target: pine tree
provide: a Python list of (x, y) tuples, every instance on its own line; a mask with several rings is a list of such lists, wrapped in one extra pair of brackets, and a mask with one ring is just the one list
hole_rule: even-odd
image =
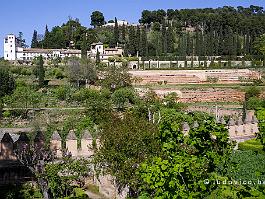
[(116, 47), (119, 42), (119, 29), (117, 21), (117, 19), (115, 16), (115, 20), (114, 33), (114, 41)]
[(31, 48), (37, 48), (38, 46), (37, 33), (37, 32), (35, 29), (34, 31), (31, 44)]

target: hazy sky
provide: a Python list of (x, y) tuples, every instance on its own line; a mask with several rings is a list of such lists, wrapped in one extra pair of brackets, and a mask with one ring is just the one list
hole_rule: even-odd
[(136, 23), (141, 16), (142, 10), (146, 9), (150, 10), (161, 9), (166, 9), (170, 8), (174, 9), (189, 8), (221, 7), (227, 5), (236, 7), (240, 5), (246, 7), (250, 5), (256, 5), (265, 7), (265, 0), (188, 0), (41, 0), (0, 0), (0, 46), (0, 57), (3, 57), (3, 40), (6, 34), (12, 33), (18, 35), (18, 32), (23, 32), (28, 45), (30, 45), (32, 36), (34, 29), (38, 31), (38, 33), (43, 33), (46, 23), (50, 29), (56, 25), (61, 25), (64, 21), (65, 23), (70, 15), (73, 18), (78, 18), (83, 26), (90, 26), (90, 16), (93, 11), (96, 10), (103, 12), (106, 20), (114, 19), (114, 17)]

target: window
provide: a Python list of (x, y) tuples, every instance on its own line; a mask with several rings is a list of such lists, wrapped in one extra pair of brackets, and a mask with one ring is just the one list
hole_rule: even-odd
[(6, 37), (5, 39), (5, 43), (8, 43), (8, 39)]
[(12, 45), (9, 46), (12, 48)]
[(12, 49), (10, 52), (12, 53)]

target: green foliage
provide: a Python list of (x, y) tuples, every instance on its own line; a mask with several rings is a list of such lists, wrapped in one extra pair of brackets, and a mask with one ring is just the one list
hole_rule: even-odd
[(142, 163), (139, 169), (139, 174), (144, 182), (141, 187), (141, 191), (150, 194), (151, 198), (174, 198), (178, 197), (185, 198), (200, 198), (207, 195), (208, 193), (213, 187), (204, 183), (204, 179), (211, 179), (211, 173), (217, 172), (220, 173), (225, 173), (225, 169), (233, 146), (228, 143), (228, 132), (224, 127), (216, 124), (212, 118), (208, 118), (198, 123), (201, 125), (197, 128), (191, 128), (188, 136), (184, 136), (181, 125), (184, 120), (189, 121), (192, 117), (192, 121), (195, 121), (196, 116), (183, 115), (172, 110), (168, 110), (162, 114), (161, 122), (159, 123), (160, 139), (162, 143), (162, 154), (149, 160), (144, 163)]
[(250, 150), (253, 151), (260, 153), (265, 153), (263, 150), (263, 146), (260, 141), (261, 140), (251, 139), (253, 140), (248, 140), (244, 142), (239, 143), (238, 145), (238, 149), (244, 151)]
[(132, 82), (130, 74), (129, 75), (127, 67), (121, 66), (123, 67), (109, 66), (104, 72), (104, 78), (101, 82), (101, 84), (103, 87), (104, 88), (112, 90), (118, 89), (124, 87), (128, 87), (132, 85)]
[(6, 95), (8, 95), (12, 94), (12, 93), (15, 88), (15, 81), (13, 77), (9, 72), (10, 71), (0, 68), (0, 99)]
[(263, 108), (265, 104), (264, 101), (257, 97), (252, 97), (248, 98), (248, 99), (246, 103), (246, 108), (249, 110), (258, 110)]
[(260, 36), (256, 39), (256, 40), (254, 44), (254, 46), (256, 50), (264, 55), (265, 55), (265, 34), (264, 34)]
[(115, 106), (118, 110), (124, 110), (125, 107), (131, 104), (134, 104), (136, 100), (136, 94), (134, 90), (130, 88), (122, 88), (115, 90), (116, 91), (112, 94), (111, 98)]
[(70, 99), (72, 95), (72, 91), (73, 89), (71, 87), (67, 86), (61, 86), (53, 90), (53, 92), (55, 96), (58, 100), (60, 100), (65, 101), (63, 100), (68, 100)]
[(247, 100), (252, 97), (259, 97), (260, 93), (261, 93), (261, 89), (257, 87), (253, 86), (252, 87), (248, 87), (246, 90), (246, 95), (245, 93), (246, 99)]
[(99, 11), (94, 11), (91, 16), (91, 25), (95, 27), (104, 25), (105, 21), (105, 19), (103, 13), (102, 13)]
[(45, 174), (43, 177), (47, 180), (50, 191), (51, 189), (52, 197), (55, 198), (59, 198), (72, 196), (73, 192), (76, 197), (80, 197), (76, 195), (85, 195), (82, 191), (80, 194), (80, 189), (74, 191), (76, 184), (80, 187), (82, 186), (84, 182), (84, 178), (89, 175), (90, 169), (88, 166), (89, 162), (86, 160), (82, 159), (76, 160), (68, 159), (64, 159), (64, 160), (57, 162), (47, 164), (45, 168)]
[(116, 116), (111, 118), (109, 122), (105, 123), (100, 134), (100, 147), (97, 153), (95, 158), (96, 164), (96, 168), (101, 171), (105, 172), (115, 177), (116, 185), (121, 188), (128, 185), (132, 191), (137, 191), (139, 186), (139, 178), (135, 173), (139, 164), (147, 158), (160, 152), (159, 149), (158, 132), (156, 126), (149, 122), (144, 118), (139, 118), (134, 116), (130, 114), (124, 114), (122, 119)]
[(41, 89), (44, 85), (45, 72), (44, 65), (43, 57), (41, 56), (40, 55), (37, 59), (36, 74), (37, 79), (38, 77), (38, 82), (40, 88), (41, 86)]
[(92, 118), (94, 123), (96, 124), (100, 124), (105, 121), (109, 119), (110, 116), (113, 111), (112, 109), (112, 105), (110, 101), (110, 92), (107, 91), (107, 90), (103, 90), (101, 91), (97, 91), (89, 93), (92, 94), (87, 98), (85, 102), (86, 106), (86, 114)]
[(265, 150), (265, 109), (260, 109), (262, 110), (258, 110), (257, 113), (257, 118), (259, 121), (259, 131), (258, 138), (263, 146), (263, 150)]

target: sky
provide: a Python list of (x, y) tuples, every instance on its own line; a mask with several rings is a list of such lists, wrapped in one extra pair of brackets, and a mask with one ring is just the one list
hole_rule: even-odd
[(146, 9), (151, 10), (164, 9), (201, 8), (211, 7), (214, 8), (226, 6), (235, 6), (233, 7), (241, 6), (248, 7), (251, 5), (255, 5), (265, 7), (265, 0), (11, 0), (0, 0), (0, 57), (3, 57), (3, 41), (5, 36), (11, 33), (16, 35), (20, 32), (23, 32), (24, 36), (28, 45), (30, 45), (32, 36), (34, 30), (37, 30), (39, 34), (43, 34), (46, 24), (47, 24), (50, 30), (53, 26), (60, 25), (67, 21), (69, 17), (80, 19), (81, 24), (87, 27), (90, 27), (90, 16), (93, 11), (98, 10), (104, 13), (105, 19), (107, 21), (116, 17), (121, 20), (123, 19), (128, 21), (131, 23), (137, 23), (141, 16), (141, 12)]

